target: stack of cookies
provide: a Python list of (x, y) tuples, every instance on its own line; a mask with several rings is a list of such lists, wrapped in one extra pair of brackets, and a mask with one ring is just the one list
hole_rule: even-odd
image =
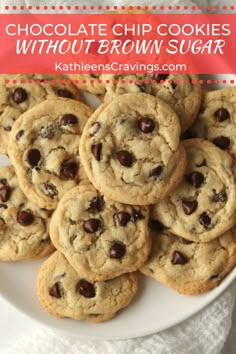
[[(42, 207), (35, 198), (31, 198), (24, 183), (19, 183), (20, 176), (16, 173), (13, 166), (0, 167), (0, 235), (0, 261), (9, 261), (28, 260), (42, 257), (53, 252), (54, 248), (50, 240), (49, 231), (49, 225), (52, 212), (48, 209)], [(48, 99), (61, 99), (70, 98), (70, 102), (78, 104), (81, 97), (80, 92), (76, 86), (67, 84), (63, 77), (50, 75), (1, 75), (0, 80), (0, 153), (7, 154), (8, 147), (14, 124), (24, 112), (28, 112), (31, 108)], [(24, 164), (28, 161), (27, 172), (28, 177), (31, 173), (30, 164), (36, 157), (37, 153), (36, 150), (24, 156)], [(13, 140), (23, 138), (24, 133), (23, 129)], [(26, 142), (26, 154), (28, 149), (28, 142)], [(29, 118), (31, 127), (32, 121), (31, 116)]]
[(99, 322), (110, 319), (121, 309), (130, 303), (138, 289), (137, 270), (183, 294), (199, 294), (217, 286), (236, 264), (236, 233), (234, 228), (236, 213), (236, 169), (234, 144), (236, 89), (227, 89), (206, 93), (201, 103), (201, 88), (195, 75), (147, 75), (127, 76), (125, 82), (130, 81), (130, 85), (123, 83), (124, 76), (109, 76), (109, 83), (102, 85), (98, 83), (100, 76), (92, 78), (94, 83), (81, 87), (103, 98), (104, 103), (95, 111), (80, 101), (79, 88), (72, 85), (68, 87), (58, 87), (50, 83), (43, 84), (44, 77), (39, 78), (34, 90), (42, 90), (41, 98), (33, 91), (27, 92), (27, 87), (5, 86), (5, 95), (0, 123), (0, 133), (5, 136), (0, 143), (2, 152), (7, 151), (13, 166), (0, 169), (1, 228), (0, 261), (38, 258), (53, 253), (43, 264), (39, 272), (37, 282), (37, 294), (42, 305), (50, 313), (57, 316)]

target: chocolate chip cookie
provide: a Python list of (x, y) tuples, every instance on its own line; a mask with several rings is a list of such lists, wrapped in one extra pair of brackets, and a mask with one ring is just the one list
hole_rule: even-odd
[(186, 162), (185, 152), (183, 146), (179, 144), (180, 125), (176, 114), (168, 105), (158, 98), (142, 93), (137, 94), (126, 94), (118, 97), (109, 104), (101, 106), (90, 118), (82, 134), (80, 149), (81, 159), (89, 179), (98, 190), (107, 197), (119, 202), (128, 204), (147, 205), (157, 202), (175, 188), (183, 176)]
[(14, 170), (12, 166), (0, 167), (0, 261), (13, 261), (26, 260), (43, 257), (51, 253), (54, 249), (50, 240), (48, 229), (50, 217), (50, 213), (46, 210), (41, 209), (29, 201), (20, 188)]
[(102, 322), (110, 319), (115, 316), (118, 311), (128, 305), (133, 298), (137, 290), (137, 274), (133, 273), (125, 274), (117, 278), (107, 281), (92, 282), (85, 279), (83, 275), (78, 274), (59, 251), (57, 251), (48, 258), (42, 266), (39, 272), (37, 282), (37, 294), (40, 302), (46, 311), (55, 316), (72, 318), (78, 320), (86, 320), (90, 322)]
[(147, 261), (140, 269), (142, 273), (155, 279), (177, 291), (182, 294), (191, 295), (199, 294), (210, 290), (216, 287), (222, 280), (233, 268), (236, 264), (236, 228), (231, 229), (215, 240), (205, 243), (187, 241), (180, 237), (175, 236), (166, 229), (162, 229), (155, 221), (151, 220), (150, 225), (152, 228), (152, 248), (151, 253)]
[(174, 192), (151, 208), (151, 217), (161, 222), (171, 232), (184, 238), (198, 242), (208, 242), (218, 237), (228, 230), (235, 224), (236, 210), (236, 189), (235, 172), (236, 174), (235, 162), (230, 155), (220, 149), (211, 143), (207, 141), (199, 139), (190, 139), (183, 142), (187, 155), (187, 167), (183, 181)]
[(55, 247), (64, 254), (68, 261), (78, 273), (91, 280), (104, 280), (113, 278), (121, 274), (137, 270), (146, 260), (150, 252), (151, 243), (147, 227), (148, 211), (148, 207), (131, 206), (118, 203), (108, 199), (95, 190), (92, 185), (75, 187), (63, 196), (53, 216), (50, 226), (50, 235)]
[[(7, 147), (9, 138), (9, 134), (12, 129), (13, 123), (17, 120), (20, 115), (32, 107), (48, 98), (55, 97), (63, 97), (80, 100), (80, 91), (72, 84), (67, 84), (63, 76), (53, 75), (1, 75), (0, 80), (0, 152), (5, 154), (7, 151)], [(44, 83), (44, 80), (48, 80), (48, 83)], [(6, 84), (5, 79), (10, 82)], [(55, 83), (52, 83), (51, 80), (55, 80)], [(32, 79), (32, 83), (28, 82)], [(39, 80), (37, 84), (35, 80)], [(59, 82), (63, 79), (63, 83)]]
[(190, 134), (193, 136), (202, 138), (210, 141), (221, 149), (230, 153), (233, 158), (236, 158), (236, 87), (226, 88), (220, 90), (213, 91), (205, 93), (200, 113), (198, 118), (190, 129)]
[(105, 86), (107, 92), (104, 99), (105, 102), (109, 102), (119, 95), (129, 92), (143, 92), (152, 95), (161, 99), (171, 106), (171, 107), (177, 114), (180, 120), (181, 130), (182, 133), (190, 127), (197, 115), (200, 107), (201, 99), (201, 88), (199, 82), (198, 76), (194, 75), (178, 75), (166, 73), (166, 74), (143, 75), (139, 74), (133, 75), (110, 75), (107, 79), (111, 82)]
[(25, 112), (15, 123), (10, 135), (8, 150), (9, 156), (14, 167), (19, 180), (20, 185), (24, 193), (34, 202), (38, 204), (40, 208), (54, 209), (64, 193), (79, 183), (87, 183), (87, 179), (80, 160), (79, 151), (79, 146), (80, 138), (83, 128), (92, 112), (90, 108), (83, 103), (69, 99), (61, 98), (57, 98), (47, 100)]

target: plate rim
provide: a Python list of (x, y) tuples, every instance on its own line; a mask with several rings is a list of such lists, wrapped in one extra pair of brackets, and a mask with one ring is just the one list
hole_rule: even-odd
[[(32, 316), (29, 310), (26, 310), (10, 299), (8, 298), (2, 293), (0, 287), (0, 297), (13, 308), (14, 308), (22, 314), (28, 318), (36, 323), (41, 324), (43, 328), (47, 328), (49, 330), (53, 330), (58, 333), (60, 333), (75, 338), (83, 339), (100, 340), (106, 340), (110, 341), (131, 339), (140, 338), (150, 335), (159, 333), (174, 327), (191, 318), (203, 310), (209, 305), (215, 301), (227, 291), (232, 284), (236, 279), (236, 265), (231, 271), (222, 281), (217, 287), (204, 294), (196, 295), (192, 296), (182, 295), (188, 297), (192, 297), (196, 298), (207, 294), (208, 296), (203, 305), (199, 304), (193, 311), (190, 311), (181, 317), (180, 315), (176, 320), (172, 321), (172, 323), (161, 326), (158, 330), (156, 329), (151, 330), (139, 329), (139, 327), (136, 327), (133, 334), (112, 336), (112, 338), (106, 335), (102, 336), (88, 335), (79, 333), (78, 335), (72, 332), (72, 333), (67, 332), (66, 329), (60, 329), (54, 326), (48, 324), (42, 319), (36, 316)], [(76, 322), (76, 320), (68, 319), (69, 320)], [(63, 318), (58, 318), (58, 320), (63, 320)], [(42, 307), (42, 311), (46, 312)], [(164, 287), (166, 285), (160, 284)], [(95, 325), (99, 325), (99, 323)]]

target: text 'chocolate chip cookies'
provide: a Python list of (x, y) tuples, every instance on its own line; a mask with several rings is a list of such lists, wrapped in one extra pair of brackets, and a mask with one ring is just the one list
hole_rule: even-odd
[(88, 181), (82, 166), (79, 155), (79, 144), (82, 131), (88, 119), (92, 113), (91, 109), (83, 103), (77, 102), (70, 99), (57, 98), (48, 100), (34, 107), (22, 115), (15, 123), (10, 136), (8, 153), (17, 174), (21, 188), (29, 197), (33, 201), (37, 202), (40, 207), (54, 210), (58, 202), (64, 193), (79, 183), (87, 183)]
[(20, 188), (14, 170), (12, 166), (8, 166), (0, 168), (0, 261), (15, 261), (39, 258), (43, 257), (53, 252), (54, 248), (52, 245), (49, 235), (49, 229), (50, 213), (46, 210), (41, 209), (27, 199)]
[(81, 159), (88, 177), (95, 187), (104, 195), (114, 200), (128, 204), (147, 205), (157, 202), (175, 188), (183, 176), (186, 160), (184, 148), (179, 143), (180, 127), (178, 119), (173, 110), (164, 102), (150, 95), (139, 93), (141, 94), (126, 94), (118, 97), (109, 104), (101, 107), (91, 117), (86, 125), (81, 138), (80, 151)]
[(62, 198), (53, 216), (50, 228), (50, 233), (52, 241), (57, 249), (64, 254), (67, 259), (76, 271), (91, 280), (101, 280), (110, 279), (121, 274), (137, 270), (145, 261), (150, 253), (151, 241), (147, 228), (148, 212), (148, 207), (131, 206), (114, 202), (103, 196), (90, 185), (74, 188)]
[(37, 295), (43, 307), (50, 313), (55, 316), (73, 318), (79, 320), (86, 320), (90, 322), (102, 322), (110, 319), (115, 316), (116, 312), (129, 304), (133, 298), (137, 290), (137, 273), (132, 273), (126, 274), (112, 280), (101, 282), (89, 282), (81, 275), (74, 270), (63, 255), (57, 250), (42, 266), (39, 272), (37, 282)]
[(184, 141), (187, 157), (187, 167), (184, 179), (174, 192), (154, 206), (152, 206), (151, 215), (152, 218), (158, 220), (172, 232), (177, 235), (190, 240), (197, 241), (208, 242), (220, 236), (235, 224), (236, 212), (236, 185), (235, 176), (236, 168), (235, 161), (226, 153), (211, 143), (200, 139), (191, 139)]

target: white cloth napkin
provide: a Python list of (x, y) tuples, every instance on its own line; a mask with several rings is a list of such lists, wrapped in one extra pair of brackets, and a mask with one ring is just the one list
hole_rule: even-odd
[(87, 340), (66, 336), (43, 328), (35, 333), (30, 337), (24, 337), (11, 348), (0, 354), (220, 354), (231, 327), (231, 316), (235, 302), (236, 290), (236, 283), (234, 283), (225, 293), (206, 309), (181, 324), (160, 333), (134, 339), (114, 341), (91, 340)]
[[(231, 318), (236, 296), (236, 283), (234, 283), (215, 302), (199, 313), (181, 324), (172, 328), (157, 334), (150, 335), (145, 337), (127, 340), (111, 341), (85, 340), (56, 333), (44, 328), (40, 329), (30, 337), (26, 336), (12, 347), (1, 353), (2, 354), (83, 354), (156, 354), (219, 354), (223, 347), (231, 326)], [(54, 1), (42, 0), (25, 0), (25, 2), (18, 0), (9, 0), (4, 3), (9, 6), (18, 5), (36, 6), (51, 5), (111, 5), (111, 1), (92, 0), (80, 2), (75, 0), (58, 0)], [(141, 3), (140, 0), (117, 0), (112, 2), (115, 5), (168, 5), (167, 0), (146, 0)], [(232, 5), (233, 1), (229, 0), (219, 1), (221, 0), (195, 0), (195, 4), (200, 5)], [(195, 5), (191, 0), (173, 0), (169, 3), (173, 6), (178, 5)], [(2, 12), (5, 12), (2, 4)]]

